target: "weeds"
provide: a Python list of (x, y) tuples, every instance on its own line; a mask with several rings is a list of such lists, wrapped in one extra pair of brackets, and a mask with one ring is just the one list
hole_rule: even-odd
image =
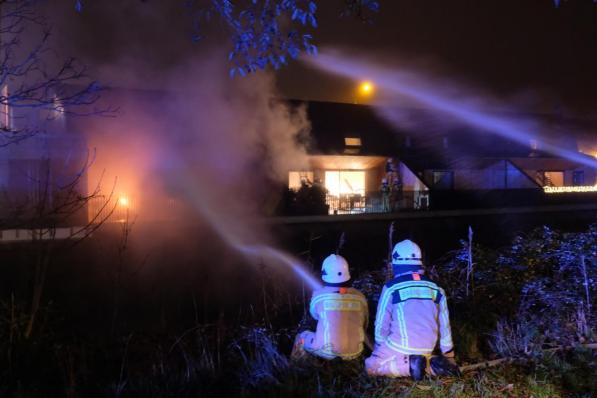
[(497, 323), (496, 331), (493, 333), (492, 338), (489, 343), (494, 351), (503, 357), (511, 357), (515, 358), (523, 356), (534, 356), (538, 355), (544, 342), (541, 334), (534, 324), (530, 323), (525, 323), (518, 321), (510, 322), (503, 320)]
[(289, 359), (279, 351), (277, 341), (271, 331), (264, 328), (248, 328), (241, 339), (234, 342), (233, 345), (237, 350), (242, 359), (243, 366), (239, 373), (240, 385), (254, 387), (265, 384), (279, 384), (281, 376), (289, 369)]
[[(273, 397), (279, 396), (364, 397), (585, 397), (597, 395), (597, 353), (587, 350), (572, 350), (554, 353), (544, 349), (558, 345), (575, 345), (595, 338), (596, 316), (597, 226), (584, 233), (567, 234), (543, 228), (513, 240), (512, 244), (500, 250), (483, 248), (470, 239), (436, 263), (428, 272), (448, 292), (456, 350), (461, 362), (507, 356), (528, 360), (467, 373), (461, 378), (427, 379), (417, 383), (408, 380), (367, 377), (363, 367), (363, 359), (347, 362), (309, 358), (300, 362), (291, 362), (288, 358), (298, 319), (289, 320), (284, 305), (303, 313), (307, 300), (292, 302), (289, 294), (264, 276), (259, 298), (263, 306), (263, 317), (253, 313), (252, 322), (219, 319), (216, 324), (200, 324), (194, 299), (194, 325), (177, 335), (142, 333), (88, 337), (56, 332), (55, 325), (44, 327), (42, 316), (31, 338), (25, 338), (28, 319), (27, 305), (10, 296), (0, 303), (0, 395), (20, 397), (40, 396), (175, 397), (218, 396)], [(359, 275), (353, 285), (365, 294), (373, 310), (386, 276), (384, 269)], [(311, 319), (304, 315), (301, 325), (306, 326)], [(38, 315), (48, 313), (44, 306)]]

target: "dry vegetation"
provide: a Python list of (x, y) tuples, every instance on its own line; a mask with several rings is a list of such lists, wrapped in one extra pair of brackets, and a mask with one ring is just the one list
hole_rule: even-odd
[[(196, 320), (195, 325), (185, 331), (157, 333), (138, 330), (117, 334), (109, 333), (70, 333), (68, 319), (61, 319), (49, 300), (40, 311), (40, 326), (30, 338), (25, 335), (27, 306), (13, 296), (2, 297), (0, 320), (0, 396), (31, 397), (43, 396), (174, 397), (214, 396), (445, 397), (591, 397), (597, 395), (597, 351), (581, 347), (583, 343), (596, 341), (597, 226), (583, 233), (561, 233), (545, 227), (514, 239), (510, 246), (499, 249), (489, 249), (463, 241), (462, 246), (434, 263), (429, 272), (450, 294), (451, 315), (458, 359), (463, 364), (509, 356), (512, 360), (495, 367), (468, 372), (461, 378), (448, 378), (418, 382), (367, 377), (362, 361), (327, 361), (311, 358), (298, 363), (289, 360), (290, 347), (298, 326), (308, 325), (301, 299), (276, 292), (275, 285), (262, 291), (263, 310), (255, 310), (250, 321), (222, 319), (208, 324)], [(361, 274), (355, 283), (368, 297), (371, 307), (375, 308), (380, 285), (385, 278), (384, 270)]]

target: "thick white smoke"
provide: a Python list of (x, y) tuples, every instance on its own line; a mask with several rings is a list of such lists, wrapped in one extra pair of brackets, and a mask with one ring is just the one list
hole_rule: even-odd
[(160, 220), (165, 228), (195, 220), (208, 223), (215, 232), (234, 249), (256, 261), (275, 266), (288, 266), (315, 288), (319, 283), (305, 272), (297, 261), (274, 248), (262, 218), (264, 199), (280, 192), (279, 186), (287, 183), (288, 170), (307, 168), (307, 155), (304, 143), (310, 127), (304, 107), (294, 108), (276, 98), (273, 76), (263, 73), (240, 79), (230, 79), (221, 52), (215, 52), (170, 69), (162, 74), (162, 85), (156, 90), (125, 90), (116, 88), (103, 100), (120, 107), (116, 118), (98, 118), (81, 122), (90, 143), (97, 151), (97, 161), (93, 168), (91, 185), (95, 184), (101, 172), (104, 182), (118, 177), (115, 193), (131, 198), (131, 211), (137, 215), (137, 222)]

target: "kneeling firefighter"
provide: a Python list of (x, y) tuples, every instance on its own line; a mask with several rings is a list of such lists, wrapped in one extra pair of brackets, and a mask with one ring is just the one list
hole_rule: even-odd
[(292, 357), (296, 358), (301, 356), (305, 352), (330, 360), (336, 358), (347, 360), (355, 359), (362, 353), (365, 336), (365, 328), (368, 321), (368, 304), (363, 294), (350, 286), (351, 278), (347, 261), (341, 256), (332, 254), (323, 261), (321, 273), (324, 286), (314, 292), (310, 304), (310, 314), (317, 322), (316, 332), (306, 331), (300, 333), (295, 340)]
[[(460, 373), (455, 363), (447, 302), (444, 290), (424, 275), (421, 251), (418, 245), (408, 239), (394, 245), (392, 256), (392, 265), (394, 278), (384, 286), (378, 303), (375, 325), (375, 348), (371, 356), (365, 362), (367, 373), (371, 375), (394, 377), (411, 377), (416, 380), (422, 379), (426, 372), (432, 375), (456, 375)], [(439, 339), (442, 356), (431, 356)]]

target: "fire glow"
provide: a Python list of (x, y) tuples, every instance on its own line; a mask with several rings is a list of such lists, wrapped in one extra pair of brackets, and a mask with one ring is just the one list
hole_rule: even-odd
[(118, 204), (123, 207), (128, 207), (129, 205), (129, 199), (125, 196), (120, 196), (118, 200)]

